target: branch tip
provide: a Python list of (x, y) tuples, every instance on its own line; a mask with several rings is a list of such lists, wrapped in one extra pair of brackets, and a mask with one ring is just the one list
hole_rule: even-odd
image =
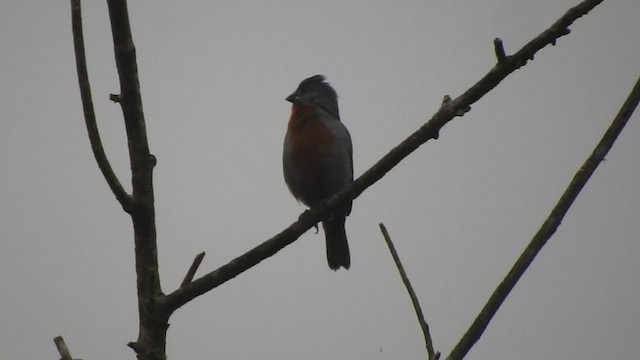
[(380, 229), (398, 270), (398, 271), (410, 297), (412, 303), (419, 323), (422, 330), (429, 359), (438, 359), (439, 353), (434, 352), (433, 345), (429, 330), (429, 327), (425, 319), (418, 299), (405, 271), (395, 247), (386, 228), (383, 223), (379, 223)]
[(506, 58), (506, 54), (504, 49), (502, 40), (501, 39), (496, 37), (494, 40), (494, 49), (497, 59), (498, 63), (503, 63)]
[(73, 359), (67, 346), (62, 336), (57, 336), (54, 338), (54, 342), (57, 348), (58, 352), (61, 357), (61, 360), (73, 360)]
[(200, 252), (202, 253), (197, 254), (192, 263), (186, 275), (181, 284), (181, 288), (187, 285), (192, 282), (196, 272), (202, 262), (205, 255), (205, 252)]

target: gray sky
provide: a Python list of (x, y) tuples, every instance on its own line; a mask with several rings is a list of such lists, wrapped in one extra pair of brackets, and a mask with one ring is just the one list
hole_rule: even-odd
[[(352, 252), (352, 270), (333, 272), (326, 265), (323, 234), (308, 233), (292, 245), (227, 284), (185, 306), (172, 317), (167, 346), (169, 358), (200, 359), (221, 356), (228, 359), (417, 359), (424, 356), (422, 337), (410, 303), (376, 224), (386, 223), (422, 303), (437, 350), (447, 353), (462, 335), (602, 135), (638, 77), (640, 66), (640, 1), (609, 0), (571, 27), (572, 34), (540, 52), (533, 62), (510, 77), (463, 116), (445, 126), (438, 141), (430, 141), (357, 199), (346, 225)], [(288, 192), (281, 173), (281, 147), (290, 108), (284, 98), (307, 76), (324, 73), (340, 95), (341, 115), (353, 138), (355, 170), (357, 176), (437, 111), (443, 95), (458, 96), (494, 66), (493, 37), (501, 37), (509, 54), (546, 28), (577, 1), (436, 1), (361, 1), (197, 2), (137, 1), (130, 8), (151, 148), (159, 162), (155, 172), (160, 265), (164, 292), (175, 290), (196, 253), (208, 252), (200, 271), (210, 271), (268, 238), (293, 222), (303, 209)], [(86, 359), (135, 358), (125, 344), (138, 336), (131, 224), (102, 178), (93, 159), (83, 123), (72, 49), (68, 3), (16, 1), (4, 4), (0, 14), (1, 84), (0, 171), (0, 359), (57, 359), (52, 337), (63, 334), (74, 356)], [(640, 353), (640, 190), (640, 117), (636, 114), (557, 232), (512, 293), (468, 359), (560, 359), (637, 358)], [(107, 97), (118, 90), (105, 2), (88, 2), (84, 5), (87, 54), (98, 120), (107, 152), (123, 184), (130, 184), (125, 140), (120, 110)]]

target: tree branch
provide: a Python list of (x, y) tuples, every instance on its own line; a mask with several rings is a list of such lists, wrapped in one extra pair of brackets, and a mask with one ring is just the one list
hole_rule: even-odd
[(71, 0), (72, 24), (72, 29), (77, 72), (85, 121), (92, 150), (97, 163), (108, 185), (118, 201), (126, 212), (131, 212), (131, 197), (127, 194), (114, 172), (105, 154), (97, 126), (87, 68), (84, 45), (81, 6), (80, 0)]
[(242, 255), (237, 257), (219, 268), (183, 286), (159, 300), (159, 304), (163, 312), (170, 314), (177, 309), (196, 297), (205, 293), (233, 278), (274, 254), (286, 246), (290, 244), (321, 220), (325, 216), (327, 216), (332, 207), (326, 206), (320, 206), (304, 212), (300, 219), (278, 234)]
[(558, 38), (569, 33), (568, 27), (576, 20), (587, 13), (604, 0), (585, 0), (570, 10), (551, 26), (524, 46), (517, 52), (498, 63), (480, 80), (456, 99), (449, 101), (444, 101), (441, 107), (430, 120), (393, 149), (349, 186), (318, 206), (306, 212), (295, 222), (282, 232), (215, 270), (195, 280), (188, 285), (176, 290), (161, 300), (164, 311), (171, 313), (194, 298), (207, 292), (233, 278), (290, 244), (310, 228), (320, 221), (343, 203), (356, 198), (366, 189), (381, 178), (401, 161), (427, 141), (438, 137), (440, 129), (456, 116), (464, 114), (470, 106), (494, 88), (507, 76), (524, 65), (533, 58), (535, 53), (550, 44), (555, 44)]
[(135, 48), (131, 32), (126, 0), (107, 0), (112, 32), (115, 59), (118, 72), (120, 88), (119, 103), (122, 109), (128, 143), (129, 157), (132, 174), (132, 195), (133, 201), (131, 215), (134, 231), (135, 255), (138, 303), (138, 310), (140, 318), (139, 334), (136, 342), (128, 343), (136, 352), (140, 360), (166, 359), (166, 331), (168, 327), (168, 317), (166, 313), (157, 311), (157, 299), (163, 297), (158, 268), (153, 179), (153, 169), (157, 161), (149, 150), (146, 127), (139, 82)]
[(506, 58), (506, 54), (504, 49), (502, 40), (499, 38), (495, 38), (494, 41), (494, 52), (495, 52), (498, 63), (499, 63), (503, 62)]
[(193, 261), (191, 266), (190, 267), (181, 284), (181, 288), (182, 287), (190, 283), (193, 279), (197, 270), (201, 263), (205, 255), (205, 252), (200, 252), (202, 253), (197, 254)]
[(501, 283), (497, 287), (478, 316), (447, 358), (447, 360), (462, 359), (479, 339), (490, 321), (515, 285), (548, 240), (555, 232), (572, 204), (600, 163), (604, 158), (621, 132), (640, 101), (640, 77), (610, 126), (592, 153), (575, 175), (567, 188), (547, 218)]
[(64, 340), (61, 336), (58, 336), (54, 338), (54, 342), (57, 348), (58, 352), (61, 357), (61, 360), (73, 360), (73, 359), (67, 346)]
[(386, 228), (382, 222), (379, 226), (385, 241), (389, 249), (400, 275), (403, 282), (412, 302), (417, 318), (422, 330), (429, 360), (438, 360), (440, 353), (434, 351), (433, 343), (430, 334), (429, 327), (425, 319), (417, 296), (411, 284), (405, 271), (395, 247)]

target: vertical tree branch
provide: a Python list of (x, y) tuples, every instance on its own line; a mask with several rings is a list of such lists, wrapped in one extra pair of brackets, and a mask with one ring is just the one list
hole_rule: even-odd
[(449, 360), (462, 359), (479, 339), (494, 315), (539, 252), (556, 230), (572, 204), (600, 163), (604, 158), (621, 132), (640, 101), (640, 77), (612, 123), (592, 153), (575, 175), (567, 188), (547, 218), (501, 283), (497, 287), (475, 320), (447, 358)]
[(126, 212), (130, 212), (131, 204), (131, 199), (122, 186), (114, 172), (107, 158), (103, 148), (97, 125), (93, 103), (86, 62), (83, 33), (81, 6), (80, 0), (71, 0), (72, 24), (72, 29), (77, 72), (85, 121), (92, 150), (97, 163), (108, 185), (118, 201)]
[(113, 38), (115, 57), (120, 83), (120, 99), (128, 141), (129, 155), (132, 172), (132, 187), (133, 207), (131, 213), (134, 230), (135, 251), (140, 328), (137, 342), (129, 344), (137, 353), (139, 359), (166, 359), (166, 330), (168, 326), (168, 314), (158, 311), (156, 304), (162, 293), (158, 270), (153, 184), (153, 169), (156, 159), (150, 154), (148, 143), (137, 69), (136, 51), (131, 34), (127, 5), (125, 0), (107, 0)]
[(503, 62), (506, 58), (506, 54), (504, 49), (502, 40), (499, 38), (495, 38), (494, 41), (494, 52), (495, 52), (498, 63), (499, 63)]
[(379, 226), (398, 270), (404, 285), (407, 290), (413, 305), (417, 318), (422, 330), (429, 360), (438, 360), (440, 353), (434, 351), (433, 343), (431, 338), (428, 324), (425, 319), (417, 296), (411, 284), (405, 271), (395, 247), (386, 228), (382, 222)]

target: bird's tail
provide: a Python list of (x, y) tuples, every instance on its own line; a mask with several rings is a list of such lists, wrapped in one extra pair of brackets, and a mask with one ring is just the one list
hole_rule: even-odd
[(322, 223), (326, 238), (326, 243), (327, 259), (329, 266), (332, 270), (338, 270), (341, 266), (348, 270), (350, 266), (350, 253), (345, 228), (345, 216), (334, 216), (334, 218), (330, 220), (326, 220)]

